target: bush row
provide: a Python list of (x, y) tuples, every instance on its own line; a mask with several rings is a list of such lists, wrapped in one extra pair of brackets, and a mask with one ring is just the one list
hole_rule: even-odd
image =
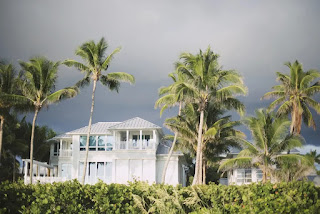
[(302, 181), (296, 182), (272, 184), (255, 184), (239, 186), (224, 186), (212, 184), (189, 187), (162, 185), (157, 184), (151, 185), (141, 182), (133, 182), (128, 185), (114, 184), (107, 184), (100, 182), (95, 185), (82, 185), (76, 180), (63, 183), (46, 184), (26, 185), (22, 183), (7, 183), (5, 182), (0, 184), (0, 213), (113, 213), (224, 213), (320, 213), (320, 188), (315, 186), (311, 183)]

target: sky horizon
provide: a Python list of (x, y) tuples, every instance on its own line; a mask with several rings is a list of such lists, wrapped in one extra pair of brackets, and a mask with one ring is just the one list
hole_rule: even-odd
[[(256, 108), (267, 107), (272, 100), (260, 100), (261, 96), (276, 85), (276, 71), (288, 73), (288, 68), (283, 64), (288, 61), (292, 62), (297, 59), (302, 63), (305, 71), (312, 69), (320, 69), (319, 59), (320, 47), (320, 28), (318, 28), (320, 1), (256, 1), (252, 0), (244, 2), (226, 1), (146, 1), (65, 1), (46, 1), (36, 0), (24, 1), (13, 0), (0, 2), (0, 58), (8, 60), (19, 70), (18, 60), (26, 61), (33, 56), (43, 55), (54, 61), (70, 58), (80, 60), (73, 54), (77, 47), (88, 40), (98, 41), (103, 36), (109, 44), (108, 53), (120, 45), (122, 49), (114, 58), (107, 72), (123, 71), (135, 75), (136, 85), (122, 84), (119, 93), (109, 91), (99, 83), (97, 87), (93, 123), (107, 121), (122, 121), (135, 117), (140, 117), (163, 127), (164, 119), (177, 113), (177, 109), (170, 109), (160, 118), (158, 109), (154, 109), (154, 104), (158, 97), (158, 89), (171, 83), (168, 74), (172, 72), (181, 52), (189, 52), (196, 54), (200, 49), (204, 50), (210, 45), (215, 53), (220, 55), (219, 63), (226, 69), (235, 69), (242, 75), (249, 90), (248, 96), (239, 98), (246, 106), (248, 115), (253, 115)], [(70, 131), (87, 125), (90, 113), (92, 85), (83, 89), (77, 97), (50, 106), (48, 110), (44, 109), (39, 113), (37, 124), (48, 126), (58, 133)], [(78, 70), (61, 65), (59, 69), (59, 75), (57, 89), (73, 85), (84, 76)], [(320, 117), (313, 111), (317, 127), (316, 131), (303, 125), (302, 134), (308, 145), (320, 146)], [(240, 119), (233, 112), (234, 119)], [(319, 102), (320, 95), (315, 98)], [(28, 120), (33, 117), (29, 115)]]

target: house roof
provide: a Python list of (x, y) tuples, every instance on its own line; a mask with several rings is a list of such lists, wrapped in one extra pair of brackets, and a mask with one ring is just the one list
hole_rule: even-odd
[[(236, 155), (234, 154), (239, 154), (241, 150), (241, 149), (233, 147), (230, 147), (229, 149), (229, 153), (227, 154), (232, 154)], [(294, 148), (295, 149), (291, 149), (290, 152), (292, 154), (300, 154), (300, 151), (299, 150)], [(288, 152), (283, 152), (284, 154)]]
[(151, 128), (156, 129), (160, 129), (162, 128), (150, 122), (138, 117), (137, 117), (130, 119), (123, 122), (122, 122), (110, 127), (110, 129), (137, 129), (144, 128), (142, 129)]
[[(122, 122), (97, 122), (99, 123), (92, 124), (90, 133), (93, 134), (111, 134), (110, 130), (110, 126), (111, 127), (120, 123)], [(66, 133), (67, 135), (80, 134), (87, 134), (88, 130), (88, 126), (87, 126), (80, 128)]]
[[(163, 134), (160, 127), (150, 122), (138, 117), (137, 117), (121, 122), (97, 122), (99, 123), (92, 124), (90, 134), (94, 135), (103, 134), (111, 134), (110, 130), (127, 129), (160, 129), (160, 134)], [(72, 137), (72, 135), (81, 134), (87, 134), (88, 130), (88, 126), (86, 126), (81, 128), (61, 134), (49, 140), (67, 139)]]
[[(170, 149), (172, 144), (172, 142), (169, 142), (170, 145), (166, 145), (165, 143), (161, 142), (160, 142), (157, 148), (156, 154), (158, 155), (162, 155), (169, 154)], [(178, 155), (182, 155), (182, 152), (178, 151), (174, 151), (173, 154)]]
[(61, 134), (56, 136), (49, 140), (63, 139), (67, 139), (72, 137), (72, 136), (65, 133), (63, 134)]

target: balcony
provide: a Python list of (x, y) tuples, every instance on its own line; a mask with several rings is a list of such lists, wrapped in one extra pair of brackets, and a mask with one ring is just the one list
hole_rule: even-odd
[(72, 157), (72, 150), (70, 149), (60, 149), (59, 152), (59, 157)]
[(155, 150), (156, 146), (156, 142), (152, 140), (145, 140), (139, 141), (141, 140), (134, 141), (136, 140), (132, 140), (128, 141), (121, 141), (115, 142), (114, 149), (117, 150)]

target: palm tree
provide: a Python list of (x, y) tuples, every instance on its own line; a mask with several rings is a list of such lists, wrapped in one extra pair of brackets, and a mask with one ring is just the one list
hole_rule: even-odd
[(312, 69), (306, 72), (303, 71), (302, 64), (296, 61), (292, 64), (288, 62), (284, 64), (290, 69), (290, 75), (284, 74), (277, 71), (277, 79), (281, 84), (273, 87), (273, 91), (267, 93), (261, 98), (263, 99), (265, 98), (276, 97), (277, 99), (271, 103), (268, 109), (272, 110), (278, 106), (277, 115), (288, 115), (290, 112), (292, 121), (290, 131), (291, 129), (291, 133), (300, 134), (301, 130), (301, 124), (303, 118), (304, 123), (311, 127), (316, 128), (315, 122), (314, 122), (312, 114), (309, 107), (313, 108), (320, 115), (320, 104), (311, 97), (320, 91), (320, 81), (314, 83), (315, 79), (320, 78), (320, 72), (314, 69)]
[(17, 80), (17, 86), (20, 91), (21, 95), (7, 95), (2, 98), (11, 101), (17, 104), (23, 104), (28, 105), (34, 109), (34, 115), (32, 125), (31, 137), (30, 144), (30, 182), (32, 185), (33, 169), (33, 153), (34, 133), (36, 124), (36, 120), (39, 112), (42, 108), (54, 103), (58, 102), (63, 99), (73, 97), (77, 94), (77, 89), (73, 87), (65, 88), (54, 92), (56, 81), (58, 76), (57, 74), (58, 70), (59, 62), (53, 62), (49, 60), (44, 57), (35, 57), (31, 58), (29, 62), (25, 62), (21, 61), (20, 65), (22, 69)]
[[(160, 117), (166, 108), (176, 106), (177, 104), (179, 105), (178, 116), (180, 116), (183, 103), (185, 99), (184, 92), (183, 90), (179, 91), (178, 92), (176, 86), (177, 86), (179, 82), (184, 82), (185, 80), (184, 75), (177, 71), (176, 72), (170, 73), (169, 76), (173, 81), (173, 82), (170, 86), (160, 88), (159, 93), (161, 97), (157, 100), (155, 104), (155, 108), (160, 107), (161, 107), (160, 113)], [(166, 161), (163, 169), (161, 182), (165, 184), (165, 180), (167, 169), (175, 147), (177, 139), (177, 132), (175, 132), (174, 138), (171, 147)]]
[[(206, 174), (206, 163), (214, 162), (220, 154), (227, 152), (230, 147), (239, 147), (239, 138), (244, 137), (243, 133), (234, 129), (235, 126), (239, 125), (239, 121), (232, 121), (230, 116), (221, 117), (224, 112), (218, 109), (219, 104), (210, 102), (208, 105), (208, 110), (205, 114), (204, 120), (202, 140), (203, 144), (201, 158), (204, 160), (202, 164), (203, 169), (202, 172), (202, 183), (205, 184)], [(166, 119), (165, 125), (172, 131), (177, 133), (179, 142), (178, 147), (182, 150), (188, 152), (194, 156), (196, 154), (197, 146), (197, 140), (199, 120), (199, 114), (197, 106), (189, 103), (183, 108), (181, 116)]]
[[(108, 73), (104, 75), (102, 72), (107, 70), (114, 55), (120, 51), (120, 48), (116, 48), (110, 55), (106, 56), (105, 53), (108, 47), (107, 43), (103, 37), (97, 44), (93, 41), (86, 42), (79, 47), (75, 52), (76, 55), (81, 57), (85, 62), (84, 64), (80, 62), (74, 60), (68, 59), (62, 63), (70, 67), (73, 66), (82, 72), (85, 73), (85, 77), (76, 84), (77, 87), (82, 87), (88, 85), (93, 80), (92, 102), (89, 121), (87, 137), (86, 144), (86, 153), (84, 166), (87, 165), (89, 145), (90, 134), (91, 130), (92, 118), (94, 107), (94, 101), (95, 95), (96, 85), (99, 80), (103, 85), (108, 87), (111, 91), (115, 90), (118, 92), (120, 86), (120, 82), (128, 82), (134, 84), (135, 80), (133, 76), (124, 72)], [(84, 185), (86, 172), (86, 167), (84, 167), (82, 181)]]
[[(0, 62), (0, 94), (13, 94), (15, 91), (15, 72), (12, 65), (11, 64), (7, 64)], [(10, 112), (12, 105), (11, 103), (4, 101), (6, 100), (1, 99), (0, 102), (0, 162), (1, 160), (2, 149), (3, 133), (3, 129), (6, 117)]]
[(305, 155), (309, 157), (314, 161), (312, 162), (314, 162), (318, 164), (320, 164), (320, 155), (319, 153), (318, 155), (316, 150), (310, 150), (310, 152)]
[(253, 140), (253, 144), (243, 139), (242, 142), (243, 149), (236, 158), (223, 160), (218, 170), (226, 171), (233, 168), (244, 167), (259, 167), (263, 172), (263, 183), (267, 181), (268, 174), (271, 174), (275, 172), (274, 166), (277, 165), (281, 168), (281, 163), (287, 163), (294, 164), (300, 161), (304, 161), (306, 159), (302, 156), (297, 154), (287, 154), (287, 151), (297, 147), (301, 147), (303, 140), (299, 135), (291, 135), (289, 130), (291, 122), (285, 117), (277, 117), (272, 113), (267, 113), (264, 109), (256, 110), (256, 117), (250, 117), (246, 118), (245, 122), (251, 132)]
[(230, 70), (225, 71), (220, 68), (217, 61), (219, 56), (213, 53), (209, 47), (204, 53), (200, 50), (199, 54), (195, 55), (188, 53), (182, 53), (180, 57), (182, 61), (177, 66), (177, 70), (181, 72), (187, 76), (188, 81), (179, 84), (178, 89), (187, 91), (187, 93), (198, 106), (198, 110), (200, 114), (197, 141), (196, 163), (194, 180), (193, 181), (193, 185), (202, 183), (202, 160), (201, 156), (202, 148), (202, 135), (204, 118), (204, 114), (209, 100), (214, 99), (218, 102), (223, 104), (227, 108), (234, 108), (241, 113), (244, 111), (244, 107), (238, 100), (234, 98), (234, 95), (240, 94), (242, 95), (246, 94), (246, 88), (243, 84), (241, 77), (237, 72)]

